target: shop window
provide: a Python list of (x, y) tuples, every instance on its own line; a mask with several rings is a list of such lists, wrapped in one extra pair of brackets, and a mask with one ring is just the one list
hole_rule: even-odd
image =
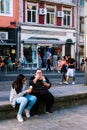
[(27, 47), (22, 48), (24, 49), (23, 52), (24, 50), (24, 55), (26, 58), (27, 62), (32, 62), (32, 48), (30, 47), (27, 48)]
[(36, 45), (23, 45), (23, 53), (27, 63), (32, 63), (30, 62), (35, 63), (37, 62), (37, 55), (36, 51), (37, 53), (37, 49)]
[(7, 49), (3, 49), (3, 55), (5, 56), (9, 56), (10, 54), (10, 48), (5, 48)]
[(35, 4), (27, 3), (27, 20), (25, 21), (32, 23), (37, 23), (37, 15), (38, 17), (37, 13), (38, 13), (37, 9), (37, 5)]

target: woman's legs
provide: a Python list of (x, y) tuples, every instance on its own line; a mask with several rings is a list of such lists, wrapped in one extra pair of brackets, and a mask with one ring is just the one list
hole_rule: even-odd
[(42, 96), (42, 100), (45, 101), (46, 105), (46, 111), (48, 111), (49, 112), (54, 102), (54, 96), (50, 93), (46, 93), (48, 94), (43, 94)]
[(18, 112), (19, 115), (22, 115), (23, 112), (25, 107), (26, 106), (28, 102), (27, 98), (23, 97), (18, 97), (16, 100), (17, 103), (20, 104)]
[(35, 103), (37, 99), (35, 96), (27, 94), (26, 96), (25, 96), (28, 101), (28, 103), (26, 109), (29, 110), (30, 110)]
[(38, 93), (36, 93), (32, 92), (32, 95), (36, 96), (37, 99), (33, 107), (34, 114), (37, 115), (38, 115), (39, 105), (41, 98), (40, 94)]

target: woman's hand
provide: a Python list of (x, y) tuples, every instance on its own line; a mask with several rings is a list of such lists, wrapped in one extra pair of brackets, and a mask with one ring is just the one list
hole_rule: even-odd
[(31, 93), (32, 91), (32, 89), (30, 88), (26, 90), (26, 93)]
[(50, 88), (50, 84), (46, 82), (43, 82), (43, 86), (49, 88)]

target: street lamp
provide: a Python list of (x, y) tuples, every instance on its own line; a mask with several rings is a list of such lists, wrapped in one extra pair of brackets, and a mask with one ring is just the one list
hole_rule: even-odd
[(85, 76), (84, 85), (87, 85), (87, 0), (85, 0), (84, 3), (84, 51), (85, 65)]

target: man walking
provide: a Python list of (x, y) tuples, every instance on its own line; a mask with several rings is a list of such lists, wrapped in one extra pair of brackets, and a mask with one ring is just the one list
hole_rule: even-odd
[(69, 78), (70, 77), (72, 77), (72, 84), (75, 84), (75, 68), (76, 64), (75, 59), (70, 56), (68, 56), (68, 69), (66, 75), (66, 81), (63, 83), (68, 84)]

